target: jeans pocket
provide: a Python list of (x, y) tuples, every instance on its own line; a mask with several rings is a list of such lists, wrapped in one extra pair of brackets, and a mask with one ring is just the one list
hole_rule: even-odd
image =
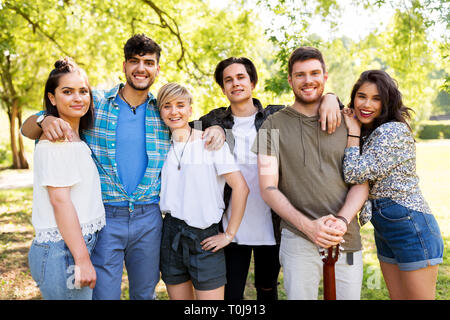
[(399, 222), (409, 220), (411, 219), (409, 212), (409, 210), (405, 207), (401, 205), (397, 204), (386, 207), (377, 210), (380, 217), (388, 221), (393, 222)]
[(96, 244), (98, 236), (98, 232), (94, 232), (94, 233), (84, 236), (84, 238), (89, 254), (91, 254)]
[(48, 258), (49, 250), (49, 245), (42, 243), (38, 243), (35, 241), (33, 241), (28, 255), (28, 259), (30, 270), (31, 275), (33, 279), (36, 283), (38, 287), (43, 283), (45, 275), (45, 271)]

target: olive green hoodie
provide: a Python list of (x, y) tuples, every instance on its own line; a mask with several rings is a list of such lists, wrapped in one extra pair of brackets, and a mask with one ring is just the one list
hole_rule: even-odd
[[(347, 128), (344, 122), (337, 128), (335, 133), (330, 135), (320, 129), (319, 116), (305, 116), (291, 107), (287, 107), (268, 117), (261, 127), (258, 133), (258, 138), (253, 146), (252, 151), (257, 153), (277, 156), (279, 165), (279, 179), (278, 188), (288, 199), (294, 207), (311, 219), (316, 219), (331, 214), (337, 214), (343, 205), (349, 188), (343, 179), (342, 164), (347, 141)], [(345, 243), (341, 246), (347, 251), (357, 251), (362, 249), (358, 221), (354, 218), (350, 223), (347, 232), (344, 236)], [(281, 228), (285, 228), (307, 239), (305, 234), (286, 221), (281, 220)]]

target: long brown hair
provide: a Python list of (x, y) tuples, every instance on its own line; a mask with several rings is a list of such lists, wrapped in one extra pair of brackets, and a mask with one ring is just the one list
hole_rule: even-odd
[(405, 123), (411, 131), (411, 128), (408, 123), (411, 118), (411, 113), (412, 109), (404, 105), (402, 99), (402, 95), (398, 88), (397, 82), (389, 76), (389, 74), (382, 70), (367, 70), (362, 73), (357, 81), (354, 85), (351, 94), (351, 100), (349, 104), (350, 108), (354, 109), (354, 101), (357, 92), (362, 85), (367, 82), (375, 84), (377, 87), (378, 93), (381, 99), (382, 105), (381, 114), (374, 120), (373, 125), (369, 128), (363, 125), (362, 130), (362, 136), (368, 136), (374, 130), (381, 125), (388, 122), (395, 121)]

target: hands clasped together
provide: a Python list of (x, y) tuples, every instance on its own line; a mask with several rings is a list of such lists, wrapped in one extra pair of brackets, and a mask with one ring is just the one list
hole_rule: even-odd
[(312, 221), (311, 227), (304, 231), (313, 243), (323, 248), (327, 248), (344, 242), (343, 236), (347, 231), (347, 223), (331, 214)]

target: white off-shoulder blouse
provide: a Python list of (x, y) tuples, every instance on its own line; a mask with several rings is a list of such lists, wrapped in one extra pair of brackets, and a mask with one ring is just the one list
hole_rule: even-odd
[(83, 142), (51, 142), (43, 139), (36, 146), (34, 153), (34, 167), (33, 196), (32, 223), (36, 233), (35, 241), (40, 242), (55, 241), (63, 240), (56, 223), (53, 208), (50, 202), (47, 186), (58, 187), (70, 187), (70, 196), (77, 213), (83, 236), (94, 233), (102, 228), (105, 224), (105, 212), (102, 200), (99, 176), (96, 166), (91, 156), (91, 149)]

